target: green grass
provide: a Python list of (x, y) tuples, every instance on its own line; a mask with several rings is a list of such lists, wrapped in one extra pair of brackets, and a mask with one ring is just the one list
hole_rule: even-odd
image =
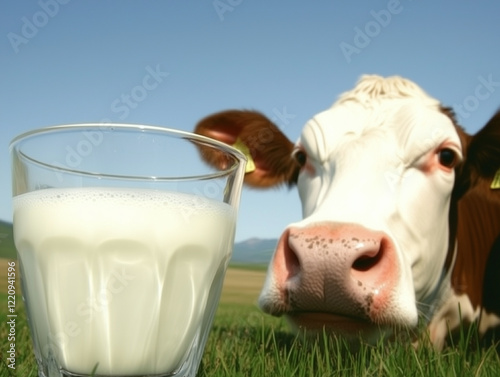
[(12, 224), (6, 222), (0, 221), (0, 258), (9, 258), (13, 259), (16, 258), (16, 253), (14, 245), (13, 236), (13, 231)]
[[(438, 353), (432, 347), (422, 346), (415, 349), (409, 342), (403, 341), (383, 344), (373, 347), (363, 345), (357, 353), (349, 352), (341, 340), (326, 336), (321, 336), (316, 339), (305, 339), (291, 334), (283, 320), (262, 314), (254, 304), (260, 285), (258, 277), (265, 272), (238, 270), (229, 274), (217, 315), (207, 345), (199, 372), (197, 377), (280, 377), (285, 376), (304, 377), (358, 376), (500, 376), (500, 358), (494, 348), (483, 349), (473, 345), (475, 336), (464, 333), (455, 346)], [(0, 344), (2, 352), (0, 356), (0, 377), (14, 376), (29, 377), (37, 374), (24, 312), (20, 298), (18, 298), (16, 311), (18, 315), (16, 345), (17, 355), (16, 370), (13, 374), (5, 365), (6, 350), (8, 345), (6, 320), (7, 308), (6, 295), (0, 295)], [(239, 295), (234, 294), (243, 289), (245, 294)], [(238, 278), (247, 283), (238, 285), (242, 282)]]
[(470, 340), (466, 337), (455, 347), (439, 352), (428, 346), (415, 349), (410, 343), (382, 343), (373, 347), (363, 345), (356, 354), (350, 351), (342, 340), (325, 335), (312, 339), (291, 335), (283, 322), (261, 314), (253, 307), (233, 306), (221, 305), (218, 317), (212, 332), (199, 376), (243, 376), (247, 377), (268, 376), (318, 377), (337, 376), (495, 376), (500, 376), (500, 361), (495, 349), (471, 349)]

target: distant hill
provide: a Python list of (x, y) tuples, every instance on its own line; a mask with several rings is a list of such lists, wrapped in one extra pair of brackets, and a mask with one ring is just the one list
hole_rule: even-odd
[(277, 239), (268, 239), (252, 238), (244, 241), (235, 243), (233, 253), (231, 260), (231, 263), (240, 264), (268, 264), (271, 258), (278, 241)]
[(16, 252), (13, 239), (13, 232), (12, 223), (5, 222), (0, 220), (0, 258), (16, 258)]

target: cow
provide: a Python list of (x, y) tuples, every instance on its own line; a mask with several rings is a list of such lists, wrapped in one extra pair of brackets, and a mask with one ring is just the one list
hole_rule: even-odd
[[(294, 330), (310, 332), (325, 331), (343, 336), (350, 343), (359, 339), (371, 343), (426, 323), (431, 343), (440, 350), (445, 344), (449, 334), (464, 324), (476, 323), (482, 336), (500, 324), (500, 224), (500, 111), (476, 134), (470, 135), (458, 124), (452, 109), (443, 105), (410, 80), (397, 76), (363, 75), (352, 90), (342, 94), (332, 106), (307, 122), (297, 142), (291, 142), (272, 121), (259, 112), (250, 110), (227, 110), (207, 116), (196, 125), (195, 132), (237, 147), (247, 154), (248, 160), (245, 182), (249, 187), (266, 188), (284, 185), (297, 186), (302, 207), (302, 219), (287, 226), (278, 241), (258, 303), (263, 311), (272, 315), (286, 317)], [(204, 153), (203, 158), (214, 166), (225, 166), (217, 154)]]

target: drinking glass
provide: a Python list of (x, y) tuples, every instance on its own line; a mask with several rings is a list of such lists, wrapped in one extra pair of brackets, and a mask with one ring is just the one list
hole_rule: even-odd
[[(21, 284), (40, 377), (133, 376), (195, 376), (200, 362), (218, 303), (226, 270), (232, 251), (237, 213), (245, 167), (245, 156), (231, 147), (200, 135), (154, 126), (118, 124), (77, 124), (43, 128), (20, 135), (11, 142), (13, 185), (14, 235), (21, 275)], [(217, 155), (218, 167), (205, 164), (203, 154)]]

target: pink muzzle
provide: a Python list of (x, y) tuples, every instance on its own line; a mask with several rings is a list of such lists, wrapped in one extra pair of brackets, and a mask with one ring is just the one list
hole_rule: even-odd
[(372, 230), (353, 224), (325, 222), (308, 225), (304, 228), (290, 227), (284, 232), (279, 241), (269, 271), (274, 280), (272, 287), (273, 293), (262, 291), (260, 302), (262, 309), (269, 314), (278, 315), (286, 314), (297, 326), (306, 328), (339, 326), (347, 330), (352, 326), (359, 328), (362, 324), (379, 325), (394, 323), (394, 318), (387, 318), (387, 314), (395, 288), (400, 279), (400, 268), (394, 244), (386, 233)]

